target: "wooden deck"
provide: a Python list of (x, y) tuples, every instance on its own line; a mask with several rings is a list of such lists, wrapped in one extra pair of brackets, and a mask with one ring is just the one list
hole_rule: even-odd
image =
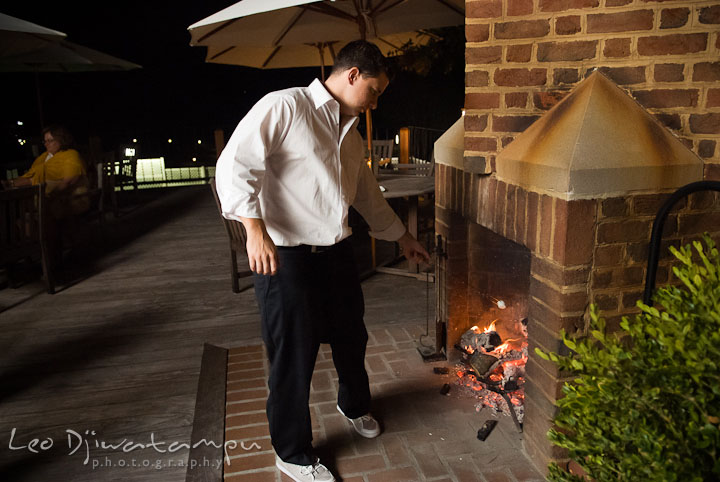
[[(92, 242), (85, 251), (86, 261), (73, 268), (70, 284), (54, 295), (46, 294), (39, 279), (20, 288), (0, 290), (0, 448), (0, 480), (25, 481), (173, 481), (184, 480), (203, 343), (231, 348), (260, 342), (259, 318), (252, 289), (234, 295), (229, 286), (227, 240), (208, 185), (164, 190), (162, 195), (109, 223), (101, 237), (96, 231), (85, 233)], [(368, 326), (416, 323), (424, 328), (426, 320), (426, 284), (415, 279), (377, 274), (363, 281)]]

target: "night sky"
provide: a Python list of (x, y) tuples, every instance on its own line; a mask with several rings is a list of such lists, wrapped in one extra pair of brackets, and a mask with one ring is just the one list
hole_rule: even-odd
[[(208, 165), (214, 162), (213, 130), (224, 129), (226, 140), (242, 116), (264, 94), (273, 90), (307, 84), (320, 75), (320, 68), (269, 70), (204, 63), (205, 47), (191, 47), (186, 27), (236, 2), (211, 0), (193, 2), (152, 0), (143, 2), (6, 2), (0, 9), (2, 13), (66, 33), (69, 41), (142, 65), (142, 69), (122, 72), (46, 73), (38, 74), (45, 124), (60, 123), (69, 127), (80, 144), (90, 136), (100, 136), (107, 151), (138, 137), (141, 157), (165, 156), (167, 165), (185, 165), (193, 155)], [(402, 125), (447, 129), (459, 116), (463, 94), (462, 51), (454, 52), (459, 67), (450, 75), (444, 73), (423, 77), (410, 73), (398, 74), (380, 101), (380, 107), (373, 114), (376, 136), (389, 137)], [(32, 73), (0, 73), (2, 98), (0, 117), (4, 155), (2, 163), (30, 162), (30, 150), (16, 148), (15, 136), (38, 140), (40, 127), (36, 90), (36, 75)], [(204, 142), (201, 148), (196, 145), (199, 138)], [(25, 123), (21, 128), (17, 126), (18, 119)], [(173, 145), (168, 145), (167, 138), (173, 138)]]

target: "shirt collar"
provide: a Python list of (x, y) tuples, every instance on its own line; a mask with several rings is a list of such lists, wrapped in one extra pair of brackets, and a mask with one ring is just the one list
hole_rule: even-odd
[[(335, 102), (339, 109), (339, 103), (329, 92), (325, 86), (317, 77), (309, 86), (309, 90), (314, 103), (315, 108), (318, 109), (331, 101)], [(359, 116), (350, 118), (348, 123), (352, 126), (357, 124), (359, 121)]]
[(316, 109), (319, 108), (327, 103), (332, 100), (335, 100), (324, 85), (320, 80), (316, 78), (309, 86), (309, 89)]

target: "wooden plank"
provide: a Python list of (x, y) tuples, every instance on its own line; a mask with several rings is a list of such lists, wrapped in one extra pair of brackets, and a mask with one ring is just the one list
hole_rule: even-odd
[(195, 411), (186, 479), (186, 482), (221, 482), (223, 477), (222, 464), (215, 464), (211, 462), (223, 460), (225, 407), (228, 350), (205, 343), (195, 407)]

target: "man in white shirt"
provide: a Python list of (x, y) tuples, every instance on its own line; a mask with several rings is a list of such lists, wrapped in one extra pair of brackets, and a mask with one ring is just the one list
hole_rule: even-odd
[(216, 183), (224, 217), (242, 222), (247, 232), (247, 250), (250, 267), (255, 273), (255, 290), (261, 314), (263, 338), (271, 364), (267, 413), (277, 467), (296, 481), (334, 481), (334, 477), (313, 453), (309, 401), (310, 384), (319, 343), (330, 343), (338, 378), (338, 410), (347, 417), (359, 435), (370, 438), (380, 435), (380, 424), (369, 414), (371, 397), (364, 362), (367, 334), (363, 321), (364, 301), (349, 240), (348, 209), (352, 205), (368, 223), (373, 237), (398, 242), (406, 257), (416, 262), (429, 262), (429, 254), (408, 231), (383, 198), (373, 174), (364, 161), (362, 139), (356, 128), (359, 114), (377, 106), (378, 98), (389, 84), (387, 61), (376, 46), (366, 41), (354, 41), (338, 52), (332, 73), (324, 84), (316, 79), (309, 87), (288, 89), (267, 94), (242, 119), (219, 158), (216, 173)]

